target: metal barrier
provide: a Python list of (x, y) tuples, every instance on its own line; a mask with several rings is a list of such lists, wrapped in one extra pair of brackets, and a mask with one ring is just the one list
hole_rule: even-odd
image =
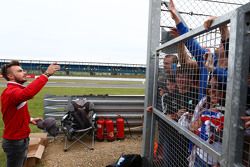
[(144, 100), (144, 96), (116, 96), (100, 95), (96, 96), (92, 95), (74, 96), (64, 96), (46, 95), (44, 98), (44, 116), (45, 118), (49, 117), (53, 117), (57, 120), (60, 121), (63, 116), (66, 112), (68, 103), (69, 103), (69, 99), (76, 100), (74, 99), (81, 98), (85, 98), (90, 101), (94, 103), (94, 109), (97, 114), (97, 117), (101, 117), (115, 119), (119, 115), (127, 119), (128, 123), (130, 127), (137, 127), (142, 126), (143, 118)]
[[(250, 28), (250, 3), (236, 9), (234, 7), (250, 1), (236, 3), (231, 2), (233, 11), (215, 19), (211, 27), (207, 30), (202, 26), (189, 30), (190, 27), (198, 27), (190, 22), (186, 25), (192, 25), (183, 32), (178, 23), (180, 36), (171, 40), (167, 37), (167, 42), (160, 45), (159, 41), (161, 24), (157, 25), (158, 21), (170, 16), (163, 15), (162, 11), (169, 13), (166, 5), (160, 1), (151, 1), (150, 8), (149, 39), (147, 74), (147, 88), (145, 100), (145, 107), (153, 105), (153, 113), (145, 112), (143, 138), (143, 148), (142, 152), (149, 166), (163, 167), (168, 166), (178, 167), (193, 166), (197, 167), (210, 166), (222, 166), (226, 167), (237, 166), (250, 166), (250, 158), (249, 140), (245, 133), (243, 122), (240, 117), (245, 115), (247, 94), (249, 68), (250, 38), (249, 34)], [(178, 1), (177, 9), (186, 6), (202, 9), (212, 7), (212, 5), (202, 7), (199, 5), (206, 3), (203, 1), (182, 1)], [(230, 40), (221, 40), (223, 34), (218, 30), (223, 26), (230, 30)], [(208, 10), (215, 15), (221, 15), (224, 11), (214, 10)], [(220, 3), (226, 6), (229, 1), (206, 1), (208, 2)], [(223, 73), (215, 73), (219, 68), (223, 68)], [(194, 18), (186, 19), (183, 20), (194, 21)], [(205, 21), (198, 21), (200, 26)], [(182, 15), (189, 11), (182, 11)], [(166, 61), (171, 57), (171, 62)], [(190, 4), (196, 2), (194, 6)], [(220, 49), (224, 49), (223, 54)], [(171, 89), (171, 84), (175, 85)], [(199, 43), (198, 47), (195, 43)]]

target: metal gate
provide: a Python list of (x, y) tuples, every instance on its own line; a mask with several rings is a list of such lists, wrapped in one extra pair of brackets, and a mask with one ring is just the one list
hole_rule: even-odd
[[(250, 166), (250, 147), (247, 133), (248, 129), (244, 128), (244, 122), (240, 117), (245, 115), (248, 108), (247, 103), (248, 85), (250, 42), (250, 3), (242, 5), (250, 1), (199, 1), (195, 0), (191, 1), (174, 1), (175, 7), (179, 12), (180, 21), (175, 25), (173, 21), (167, 21), (172, 19), (169, 14), (169, 2), (151, 1), (150, 8), (148, 49), (146, 101), (144, 115), (143, 148), (142, 153), (148, 166), (171, 166), (175, 167), (196, 166), (223, 166), (227, 167), (232, 166)], [(205, 17), (209, 15), (220, 15), (225, 14), (215, 19), (209, 29), (205, 29), (202, 25)], [(175, 32), (170, 28), (177, 27), (179, 36), (172, 39), (170, 35), (170, 31)], [(150, 106), (154, 107), (152, 112), (145, 110)], [(191, 11), (184, 7), (193, 7)], [(209, 7), (203, 5), (211, 3)]]

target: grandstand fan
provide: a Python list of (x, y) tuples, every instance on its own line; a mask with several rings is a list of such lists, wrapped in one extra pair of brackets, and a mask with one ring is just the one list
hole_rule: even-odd
[(184, 112), (188, 112), (193, 113), (195, 107), (197, 103), (197, 94), (198, 96), (197, 89), (194, 87), (192, 87), (193, 81), (193, 75), (195, 74), (193, 71), (193, 69), (183, 68), (181, 67), (177, 69), (176, 79), (177, 87), (177, 91), (178, 89), (175, 99), (176, 97), (177, 103), (177, 115), (180, 117)]
[(2, 106), (1, 108), (2, 116), (4, 124), (3, 136), (2, 147), (7, 157), (7, 167), (22, 167), (27, 157), (28, 148), (29, 142), (29, 136), (30, 132), (29, 123), (36, 124), (40, 118), (31, 118), (29, 113), (28, 108), (27, 100), (31, 99), (44, 87), (48, 80), (48, 77), (52, 75), (61, 68), (56, 63), (49, 66), (44, 74), (32, 81), (26, 88), (23, 84), (27, 81), (26, 77), (26, 73), (21, 67), (18, 61), (11, 61), (11, 62), (2, 66), (1, 72), (4, 78), (8, 81), (6, 89), (2, 92), (1, 97), (1, 102)]
[(163, 70), (164, 70), (162, 74), (160, 75), (158, 80), (159, 84), (158, 83), (159, 87), (160, 93), (163, 94), (167, 92), (165, 85), (166, 80), (170, 77), (174, 77), (175, 79), (175, 74), (178, 62), (177, 56), (175, 55), (170, 54), (166, 54), (164, 57), (163, 62)]
[(166, 74), (169, 75), (174, 75), (178, 62), (177, 56), (175, 55), (168, 54), (166, 55), (165, 56), (163, 60), (163, 66)]

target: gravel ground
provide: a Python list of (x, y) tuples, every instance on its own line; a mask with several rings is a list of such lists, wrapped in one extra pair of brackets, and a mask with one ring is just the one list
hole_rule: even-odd
[[(51, 140), (46, 148), (41, 161), (42, 166), (47, 167), (104, 167), (115, 162), (119, 158), (121, 154), (141, 154), (142, 139), (141, 135), (133, 134), (132, 138), (128, 136), (124, 140), (109, 142), (105, 141), (101, 142), (95, 142), (95, 150), (90, 150), (82, 145), (78, 143), (74, 145), (66, 152), (63, 151), (64, 141), (62, 137), (59, 137), (54, 140)], [(85, 141), (91, 141), (90, 138)]]

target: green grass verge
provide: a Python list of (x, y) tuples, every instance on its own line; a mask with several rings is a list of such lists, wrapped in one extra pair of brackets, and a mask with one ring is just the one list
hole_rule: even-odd
[[(44, 95), (48, 94), (57, 95), (81, 95), (92, 94), (96, 95), (99, 94), (120, 95), (144, 95), (144, 89), (136, 88), (131, 89), (125, 88), (72, 88), (52, 87), (45, 87), (32, 99), (28, 101), (29, 109), (30, 113), (32, 117), (43, 117), (43, 101)], [(0, 151), (0, 167), (2, 167), (6, 166), (6, 160), (5, 155), (1, 146)], [(3, 126), (3, 122), (1, 117), (0, 126), (0, 136), (2, 137)], [(38, 132), (41, 130), (35, 127), (37, 126), (35, 126), (31, 125), (31, 131), (34, 132)], [(0, 87), (0, 95), (4, 89), (3, 87)], [(0, 114), (1, 116), (2, 118), (2, 114)], [(70, 81), (71, 83), (71, 80), (67, 80)]]

